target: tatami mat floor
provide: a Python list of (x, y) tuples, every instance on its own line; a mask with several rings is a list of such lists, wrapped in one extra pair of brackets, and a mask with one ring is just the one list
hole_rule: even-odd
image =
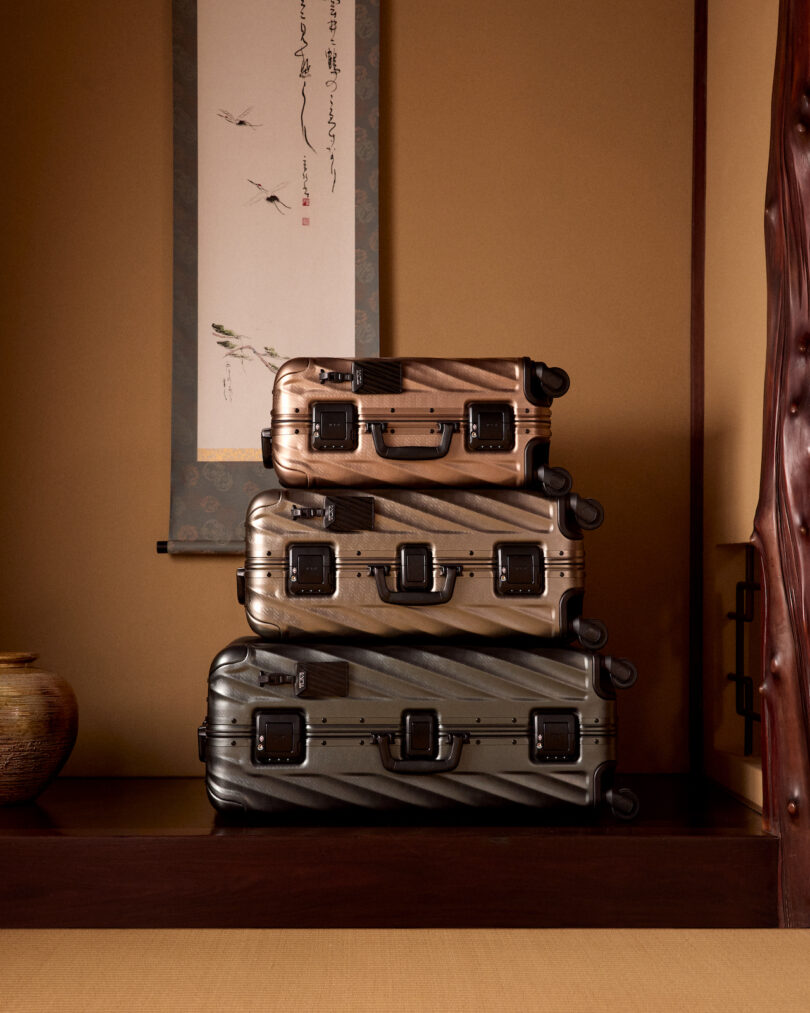
[(537, 1010), (546, 1013), (588, 1011), (760, 1011), (810, 1011), (810, 932), (793, 930), (684, 931), (666, 930), (80, 930), (4, 930), (0, 932), (0, 1011), (182, 1011), (275, 1010), (374, 1011)]

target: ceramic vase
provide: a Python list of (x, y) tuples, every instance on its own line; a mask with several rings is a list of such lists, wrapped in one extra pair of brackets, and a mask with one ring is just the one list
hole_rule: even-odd
[(76, 699), (68, 682), (59, 675), (33, 667), (37, 654), (17, 652), (0, 652), (0, 804), (21, 803), (35, 798), (57, 774), (67, 759), (76, 739), (78, 721)]

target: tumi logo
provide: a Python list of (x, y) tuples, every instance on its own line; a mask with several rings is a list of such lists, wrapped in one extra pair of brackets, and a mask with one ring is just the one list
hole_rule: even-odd
[(361, 387), (363, 383), (363, 367), (355, 364), (354, 373), (354, 379), (357, 387)]
[(324, 526), (328, 527), (334, 523), (335, 519), (335, 503), (327, 501), (324, 511)]

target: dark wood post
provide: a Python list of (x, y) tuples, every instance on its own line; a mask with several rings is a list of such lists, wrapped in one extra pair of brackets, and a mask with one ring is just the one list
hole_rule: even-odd
[(772, 105), (771, 144), (766, 196), (765, 228), (768, 288), (768, 329), (761, 484), (753, 538), (762, 558), (765, 599), (764, 678), (762, 689), (764, 812), (765, 828), (780, 836), (779, 880), (781, 925), (810, 927), (810, 233), (810, 0), (781, 0)]

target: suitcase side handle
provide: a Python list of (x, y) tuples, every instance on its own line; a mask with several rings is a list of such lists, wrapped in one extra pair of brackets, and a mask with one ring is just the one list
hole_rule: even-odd
[(207, 738), (207, 728), (208, 720), (207, 716), (197, 730), (198, 755), (200, 762), (206, 762)]
[(453, 434), (459, 431), (459, 422), (442, 422), (436, 423), (441, 434), (441, 439), (438, 445), (434, 447), (414, 445), (410, 446), (388, 446), (384, 440), (384, 433), (388, 424), (384, 422), (365, 422), (365, 432), (371, 432), (376, 453), (382, 458), (405, 460), (423, 460), (443, 458), (449, 451)]
[(393, 756), (390, 748), (392, 736), (387, 733), (374, 735), (374, 738), (378, 746), (382, 763), (386, 769), (395, 773), (408, 774), (427, 774), (453, 771), (459, 764), (464, 743), (469, 741), (469, 733), (449, 733), (448, 738), (451, 748), (447, 756), (434, 759), (422, 759), (410, 760), (398, 759)]
[(272, 428), (263, 428), (260, 434), (262, 461), (265, 468), (273, 469), (272, 446)]
[(390, 568), (388, 564), (368, 565), (369, 574), (374, 576), (379, 597), (383, 602), (410, 606), (442, 604), (448, 602), (452, 597), (457, 576), (464, 568), (460, 565), (441, 566), (439, 571), (445, 575), (444, 585), (439, 591), (433, 591), (413, 590), (409, 591), (391, 591), (386, 582), (386, 576)]

